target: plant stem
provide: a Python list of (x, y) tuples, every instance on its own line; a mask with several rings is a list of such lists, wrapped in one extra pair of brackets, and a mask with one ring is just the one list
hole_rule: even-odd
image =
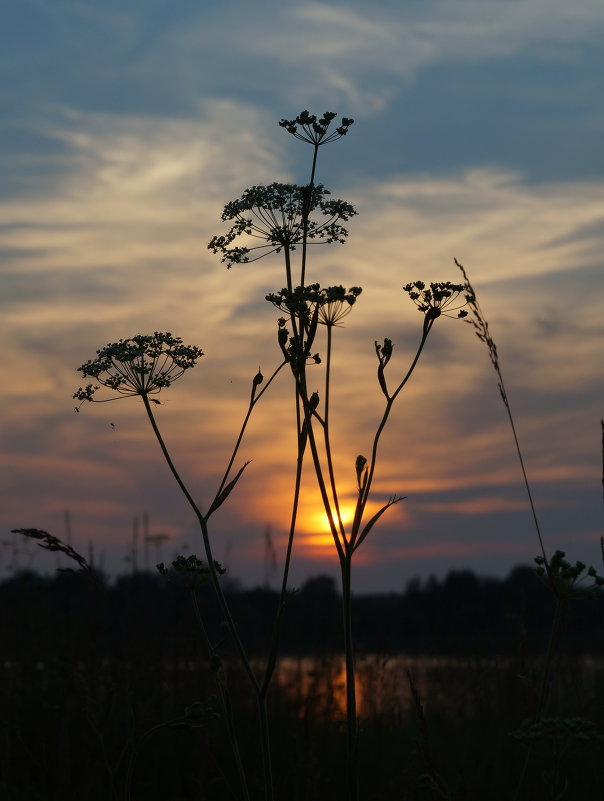
[(470, 304), (472, 308), (474, 319), (471, 321), (480, 340), (486, 344), (489, 352), (489, 357), (498, 379), (498, 386), (503, 404), (504, 404), (512, 431), (518, 458), (521, 467), (524, 483), (539, 544), (545, 567), (554, 591), (554, 587), (550, 573), (549, 562), (545, 551), (543, 539), (530, 486), (509, 400), (503, 378), (496, 346), (490, 334), (489, 326), (478, 300), (474, 289), (462, 264), (455, 259), (455, 263), (462, 273), (467, 287), (474, 299)]
[[(537, 707), (534, 719), (537, 723), (542, 719), (547, 699), (549, 680), (554, 655), (558, 639), (563, 613), (564, 601), (555, 593), (555, 606), (554, 617), (550, 631), (548, 646), (544, 663)], [(533, 743), (531, 742), (528, 747), (514, 796), (512, 801), (518, 801), (523, 786), (527, 775), (533, 749)]]
[(392, 395), (387, 398), (385, 409), (374, 438), (367, 480), (361, 496), (359, 500), (358, 513), (355, 518), (350, 542), (354, 545), (359, 533), (364, 510), (368, 500), (377, 462), (378, 445), (383, 431), (385, 427), (395, 400), (410, 378), (418, 362), (426, 342), (434, 321), (430, 319), (424, 327), (421, 340), (413, 360), (407, 372)]
[(275, 370), (257, 396), (251, 398), (248, 409), (245, 416), (237, 439), (231, 456), (223, 477), (215, 496), (215, 501), (219, 497), (226, 483), (245, 433), (246, 428), (254, 408), (256, 404), (267, 390), (280, 371), (285, 366), (286, 362), (284, 360)]
[(265, 699), (261, 695), (259, 682), (256, 677), (232, 616), (221, 586), (210, 542), (207, 520), (197, 506), (181, 478), (173, 463), (155, 419), (147, 396), (143, 393), (142, 398), (152, 427), (167, 463), (174, 477), (197, 517), (200, 526), (211, 582), (221, 610), (223, 618), (231, 636), (245, 673), (249, 680), (256, 700), (260, 726), (260, 736), (266, 801), (273, 801), (272, 769), (271, 762), (269, 737)]
[(244, 801), (250, 801), (250, 797), (244, 768), (235, 727), (231, 703), (226, 689), (218, 674), (218, 670), (214, 664), (218, 656), (212, 644), (203, 620), (197, 596), (194, 590), (189, 589), (196, 618), (202, 638), (210, 660), (210, 668), (214, 675), (215, 682), (233, 754)]
[(303, 209), (302, 220), (303, 229), (302, 244), (301, 268), (300, 285), (304, 287), (306, 268), (306, 264), (308, 237), (308, 231), (310, 206), (315, 176), (317, 159), (319, 146), (315, 144), (314, 147), (313, 158), (309, 183), (307, 187), (308, 195)]
[(549, 686), (549, 679), (562, 621), (564, 602), (560, 597), (555, 596), (555, 605), (554, 618), (552, 623), (544, 665), (538, 704), (535, 719), (538, 721), (542, 718), (547, 698)]
[(342, 604), (344, 631), (346, 683), (347, 731), (347, 764), (348, 792), (350, 801), (358, 801), (359, 795), (358, 770), (358, 725), (355, 675), (354, 646), (352, 630), (351, 591), (352, 549), (347, 548), (345, 556), (341, 561), (342, 587)]
[(301, 490), (301, 483), (305, 446), (301, 431), (302, 423), (301, 419), (300, 398), (296, 388), (295, 396), (296, 412), (296, 423), (298, 435), (296, 471), (288, 540), (277, 612), (271, 640), (271, 645), (261, 689), (261, 694), (266, 695), (275, 669), (285, 606), (289, 573)]
[(331, 449), (331, 444), (329, 428), (330, 389), (331, 367), (332, 339), (332, 325), (327, 325), (327, 345), (326, 366), (325, 389), (323, 424), (325, 450), (331, 489), (337, 521), (342, 538), (346, 542), (345, 531), (341, 515), (335, 479)]

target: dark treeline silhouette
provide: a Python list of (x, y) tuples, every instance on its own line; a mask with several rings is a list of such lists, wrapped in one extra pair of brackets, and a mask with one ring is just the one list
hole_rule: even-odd
[[(59, 572), (50, 577), (25, 571), (0, 583), (0, 638), (3, 660), (84, 660), (109, 659), (128, 660), (183, 659), (199, 657), (201, 644), (197, 631), (190, 594), (183, 586), (150, 572), (123, 576), (109, 584), (102, 575), (97, 582), (84, 574)], [(451, 571), (444, 579), (412, 580), (404, 592), (355, 596), (353, 606), (355, 636), (361, 653), (453, 654), (498, 654), (525, 648), (534, 653), (542, 652), (550, 628), (553, 609), (552, 592), (530, 567), (516, 567), (506, 579), (482, 578), (469, 571)], [(326, 575), (311, 578), (288, 598), (282, 648), (284, 654), (317, 655), (341, 651), (341, 609), (335, 582)], [(268, 588), (242, 589), (230, 581), (229, 599), (251, 654), (264, 655), (272, 630), (278, 593)], [(601, 623), (604, 611), (604, 593), (595, 599), (578, 601), (569, 605), (563, 634), (566, 644), (575, 651), (594, 654), (604, 653)], [(211, 589), (206, 585), (197, 590), (200, 606), (213, 639), (224, 654), (228, 654), (228, 636), (221, 626)]]

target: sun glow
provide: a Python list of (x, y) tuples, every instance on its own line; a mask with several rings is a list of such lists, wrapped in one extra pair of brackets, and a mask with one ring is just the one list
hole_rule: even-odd
[[(304, 545), (314, 548), (334, 547), (334, 540), (330, 528), (328, 517), (324, 510), (307, 514), (303, 524), (305, 532), (303, 539)], [(354, 503), (350, 502), (344, 502), (340, 507), (340, 513), (343, 524), (347, 533), (354, 517), (355, 507)]]

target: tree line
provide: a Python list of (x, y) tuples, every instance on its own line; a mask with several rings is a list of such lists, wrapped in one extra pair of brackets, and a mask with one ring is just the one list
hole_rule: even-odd
[[(201, 647), (191, 595), (194, 591), (211, 638), (226, 657), (230, 648), (210, 587), (206, 584), (192, 590), (157, 574), (141, 572), (119, 577), (111, 583), (103, 575), (60, 572), (48, 577), (27, 570), (0, 582), (0, 646), (4, 661), (92, 660), (191, 659), (199, 657)], [(359, 653), (460, 655), (471, 653), (487, 656), (525, 649), (536, 654), (545, 647), (553, 612), (552, 593), (531, 567), (519, 566), (502, 579), (480, 577), (468, 570), (452, 571), (444, 578), (413, 579), (402, 593), (356, 595), (353, 600), (354, 631)], [(342, 625), (340, 599), (333, 578), (319, 574), (288, 595), (281, 652), (292, 655), (318, 655), (340, 651)], [(235, 581), (225, 581), (225, 588), (249, 652), (262, 656), (270, 639), (278, 593), (267, 587), (244, 589)], [(604, 654), (602, 623), (604, 616), (604, 593), (598, 593), (595, 599), (570, 603), (564, 622), (563, 643), (577, 653)]]

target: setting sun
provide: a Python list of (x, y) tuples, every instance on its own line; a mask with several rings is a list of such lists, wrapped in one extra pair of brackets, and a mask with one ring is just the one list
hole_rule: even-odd
[[(322, 551), (322, 557), (326, 548), (334, 548), (334, 541), (331, 533), (328, 519), (325, 510), (309, 512), (301, 521), (301, 530), (300, 543), (306, 548), (318, 549)], [(355, 501), (348, 500), (342, 503), (340, 509), (341, 517), (347, 534), (350, 534), (350, 526), (353, 520), (355, 511)], [(375, 511), (368, 504), (365, 514), (366, 518), (370, 517)]]

